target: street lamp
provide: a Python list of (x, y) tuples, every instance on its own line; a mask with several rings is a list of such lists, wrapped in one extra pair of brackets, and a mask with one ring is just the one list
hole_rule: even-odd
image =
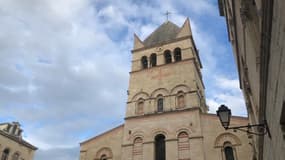
[[(269, 137), (271, 137), (268, 126), (267, 125), (266, 120), (264, 120), (264, 123), (260, 124), (256, 124), (250, 125), (250, 124), (243, 126), (237, 126), (229, 127), (230, 123), (231, 114), (231, 110), (226, 106), (225, 105), (221, 105), (218, 109), (217, 111), (217, 115), (219, 118), (222, 125), (225, 129), (225, 130), (232, 129), (235, 131), (238, 130), (246, 132), (249, 134), (252, 134), (262, 136), (268, 133)], [(253, 127), (257, 127), (257, 132), (253, 132), (249, 130)], [(241, 129), (243, 128), (247, 128), (247, 130)]]
[(218, 116), (222, 125), (225, 129), (228, 129), (229, 125), (230, 125), (231, 111), (227, 106), (223, 105), (221, 105), (218, 110), (217, 112), (217, 116)]

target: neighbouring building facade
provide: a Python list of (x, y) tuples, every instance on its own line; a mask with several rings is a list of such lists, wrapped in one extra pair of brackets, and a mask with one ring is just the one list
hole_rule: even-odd
[[(252, 156), (252, 147), (247, 134), (243, 132), (237, 132), (226, 130), (222, 127), (218, 118), (215, 114), (209, 114), (205, 99), (204, 88), (201, 71), (202, 65), (192, 35), (189, 18), (187, 19), (181, 28), (169, 21), (166, 21), (142, 42), (135, 34), (134, 39), (134, 48), (132, 51), (132, 65), (129, 82), (128, 97), (126, 108), (125, 123), (102, 134), (80, 143), (80, 160), (191, 160), (251, 160)], [(248, 118), (232, 116), (231, 125), (244, 125), (248, 123)]]
[(34, 154), (34, 153), (37, 149), (37, 148), (29, 143), (22, 139), (22, 131), (24, 131), (20, 128), (20, 124), (17, 122), (14, 122), (10, 123), (1, 123), (0, 126), (0, 160), (33, 160)]
[(285, 160), (285, 71), (285, 17), (285, 0), (218, 0), (220, 15), (225, 17), (228, 31), (228, 36), (232, 46), (238, 68), (240, 84), (240, 88), (242, 89), (246, 103), (250, 124), (262, 123), (267, 124), (268, 130), (268, 134), (261, 136), (254, 136), (253, 140), (254, 152), (254, 159), (263, 160)]

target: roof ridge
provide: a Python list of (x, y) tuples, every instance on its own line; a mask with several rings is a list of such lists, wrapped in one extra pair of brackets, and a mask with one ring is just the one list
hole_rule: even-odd
[(168, 41), (176, 38), (176, 36), (179, 32), (181, 29), (181, 28), (177, 26), (177, 25), (170, 21), (166, 21), (162, 24), (151, 33), (143, 42), (144, 45), (147, 46), (151, 46), (155, 44)]
[(84, 144), (98, 138), (115, 130), (124, 126), (124, 123), (108, 130), (101, 133), (100, 134), (90, 138), (82, 142), (80, 142), (80, 145)]
[(168, 23), (172, 24), (170, 25), (174, 25), (179, 28), (181, 28), (174, 23), (168, 20), (169, 21), (166, 21), (163, 23), (152, 32), (151, 32), (149, 36), (148, 36), (142, 41), (144, 42), (150, 37), (159, 29)]

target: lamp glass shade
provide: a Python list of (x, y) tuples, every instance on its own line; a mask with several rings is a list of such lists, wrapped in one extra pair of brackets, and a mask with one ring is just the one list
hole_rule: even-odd
[(217, 116), (218, 116), (221, 122), (222, 125), (226, 130), (230, 124), (231, 112), (231, 110), (227, 107), (225, 105), (221, 105), (218, 110), (217, 112)]

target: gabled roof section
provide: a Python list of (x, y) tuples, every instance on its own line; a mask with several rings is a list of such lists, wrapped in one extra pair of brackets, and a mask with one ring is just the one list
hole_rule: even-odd
[(80, 142), (80, 146), (85, 144), (86, 143), (101, 137), (108, 134), (108, 133), (112, 133), (114, 131), (118, 129), (120, 129), (124, 127), (124, 124), (122, 124), (118, 126), (103, 133), (89, 139), (82, 142)]
[(144, 44), (143, 43), (135, 33), (134, 36), (134, 49), (136, 49), (144, 47)]
[(180, 31), (180, 28), (175, 24), (169, 21), (167, 21), (164, 23), (158, 28), (150, 35), (143, 41), (145, 47), (148, 47), (157, 44), (169, 41), (175, 39), (177, 35)]
[(176, 37), (177, 38), (188, 36), (191, 36), (192, 34), (191, 27), (190, 26), (190, 22), (189, 18), (187, 18), (180, 30)]

